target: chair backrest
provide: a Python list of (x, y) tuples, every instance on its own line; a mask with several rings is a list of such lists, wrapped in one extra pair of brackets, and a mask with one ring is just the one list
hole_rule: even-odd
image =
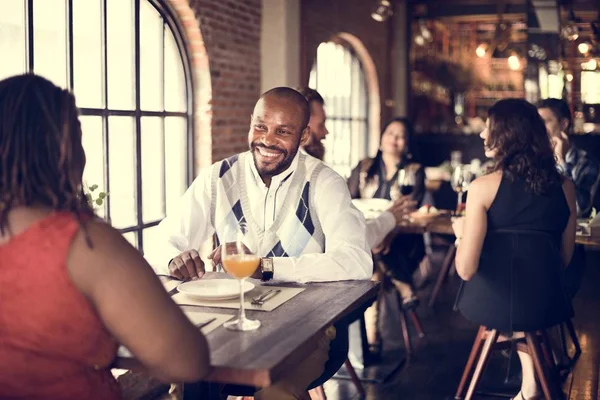
[(465, 283), (457, 303), (459, 310), (469, 319), (487, 327), (507, 332), (520, 331), (532, 331), (556, 325), (572, 316), (572, 309), (562, 283), (563, 265), (557, 240), (545, 232), (521, 230), (500, 230), (487, 232), (484, 243), (478, 270), (472, 279)]

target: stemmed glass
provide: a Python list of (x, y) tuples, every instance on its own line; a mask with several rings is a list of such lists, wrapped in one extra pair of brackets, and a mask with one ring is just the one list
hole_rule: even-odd
[(239, 223), (239, 229), (235, 235), (235, 241), (221, 244), (221, 262), (226, 272), (233, 277), (239, 280), (240, 296), (240, 309), (238, 318), (234, 320), (226, 322), (224, 325), (227, 329), (239, 331), (248, 331), (257, 329), (261, 325), (260, 321), (247, 319), (245, 315), (244, 300), (244, 285), (246, 278), (250, 277), (256, 270), (260, 262), (260, 257), (249, 250), (244, 243), (244, 238), (247, 233), (247, 228), (245, 223)]
[(455, 167), (451, 179), (451, 184), (452, 188), (457, 194), (457, 201), (456, 214), (458, 214), (460, 207), (462, 203), (463, 193), (467, 191), (473, 178), (473, 174), (471, 171), (470, 167), (460, 164)]
[(413, 192), (416, 180), (415, 173), (413, 170), (401, 169), (398, 174), (397, 180), (399, 187), (401, 195), (405, 196), (409, 195)]

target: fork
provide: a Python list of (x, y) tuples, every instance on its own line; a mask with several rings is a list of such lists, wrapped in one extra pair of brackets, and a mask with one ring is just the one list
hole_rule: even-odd
[(251, 304), (254, 305), (258, 306), (262, 306), (265, 302), (268, 299), (272, 298), (282, 291), (279, 289), (271, 289), (260, 296), (252, 300)]

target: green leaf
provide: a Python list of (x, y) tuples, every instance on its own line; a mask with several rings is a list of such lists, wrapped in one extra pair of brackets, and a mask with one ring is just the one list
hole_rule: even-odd
[(103, 200), (99, 198), (95, 200), (95, 203), (99, 206), (101, 206), (103, 204)]
[(89, 188), (91, 192), (92, 191), (94, 191), (99, 187), (97, 186), (99, 185), (95, 184), (93, 185)]
[(104, 199), (106, 197), (106, 193), (104, 192), (100, 192), (99, 195), (99, 199)]
[(93, 201), (92, 197), (90, 193), (86, 193), (85, 195), (87, 199), (88, 202), (92, 202)]

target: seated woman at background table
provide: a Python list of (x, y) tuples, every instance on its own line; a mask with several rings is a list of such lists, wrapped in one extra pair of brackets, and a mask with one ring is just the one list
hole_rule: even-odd
[[(413, 150), (412, 127), (410, 121), (404, 118), (396, 118), (387, 125), (381, 136), (379, 150), (374, 158), (368, 158), (363, 160), (354, 168), (348, 181), (349, 190), (352, 198), (379, 198), (395, 200), (401, 197), (398, 181), (398, 176), (401, 170), (410, 171), (414, 176), (413, 189), (410, 195), (419, 208), (425, 195), (425, 179), (424, 168), (417, 162), (417, 158)], [(409, 235), (403, 234), (388, 237), (392, 241), (385, 246), (385, 250), (376, 255), (376, 264), (391, 274), (394, 285), (400, 293), (403, 300), (403, 308), (417, 307), (418, 301), (412, 287), (412, 275), (425, 255), (425, 249), (422, 235)]]
[[(570, 180), (563, 178), (557, 170), (552, 147), (543, 122), (535, 107), (524, 100), (508, 99), (497, 102), (490, 110), (486, 128), (480, 135), (484, 142), (486, 156), (495, 160), (495, 167), (490, 173), (474, 180), (470, 186), (466, 207), (466, 217), (455, 220), (454, 225), (457, 246), (456, 269), (461, 278), (468, 281), (478, 272), (481, 254), (487, 232), (502, 229), (543, 232), (548, 233), (554, 237), (564, 265), (569, 264), (574, 248), (576, 219), (577, 214), (574, 183)], [(518, 351), (523, 373), (521, 392), (514, 398), (518, 400), (537, 399), (540, 393), (535, 377), (531, 355)], [(482, 300), (484, 295), (473, 299), (473, 307), (479, 307), (489, 315), (500, 314), (498, 302), (490, 303)], [(531, 293), (531, 302), (539, 302), (541, 297), (552, 295), (548, 293)], [(492, 290), (487, 286), (479, 289), (488, 293)], [(557, 307), (555, 314), (561, 312)]]
[(82, 191), (82, 177), (86, 159), (82, 145), (82, 134), (74, 96), (43, 78), (29, 74), (0, 80), (0, 286), (0, 326), (0, 398), (97, 399), (120, 399), (119, 387), (109, 371), (116, 354), (118, 343), (125, 345), (155, 377), (166, 382), (200, 380), (209, 373), (209, 351), (206, 340), (169, 297), (151, 268), (144, 259), (117, 231), (101, 220), (96, 219)]

